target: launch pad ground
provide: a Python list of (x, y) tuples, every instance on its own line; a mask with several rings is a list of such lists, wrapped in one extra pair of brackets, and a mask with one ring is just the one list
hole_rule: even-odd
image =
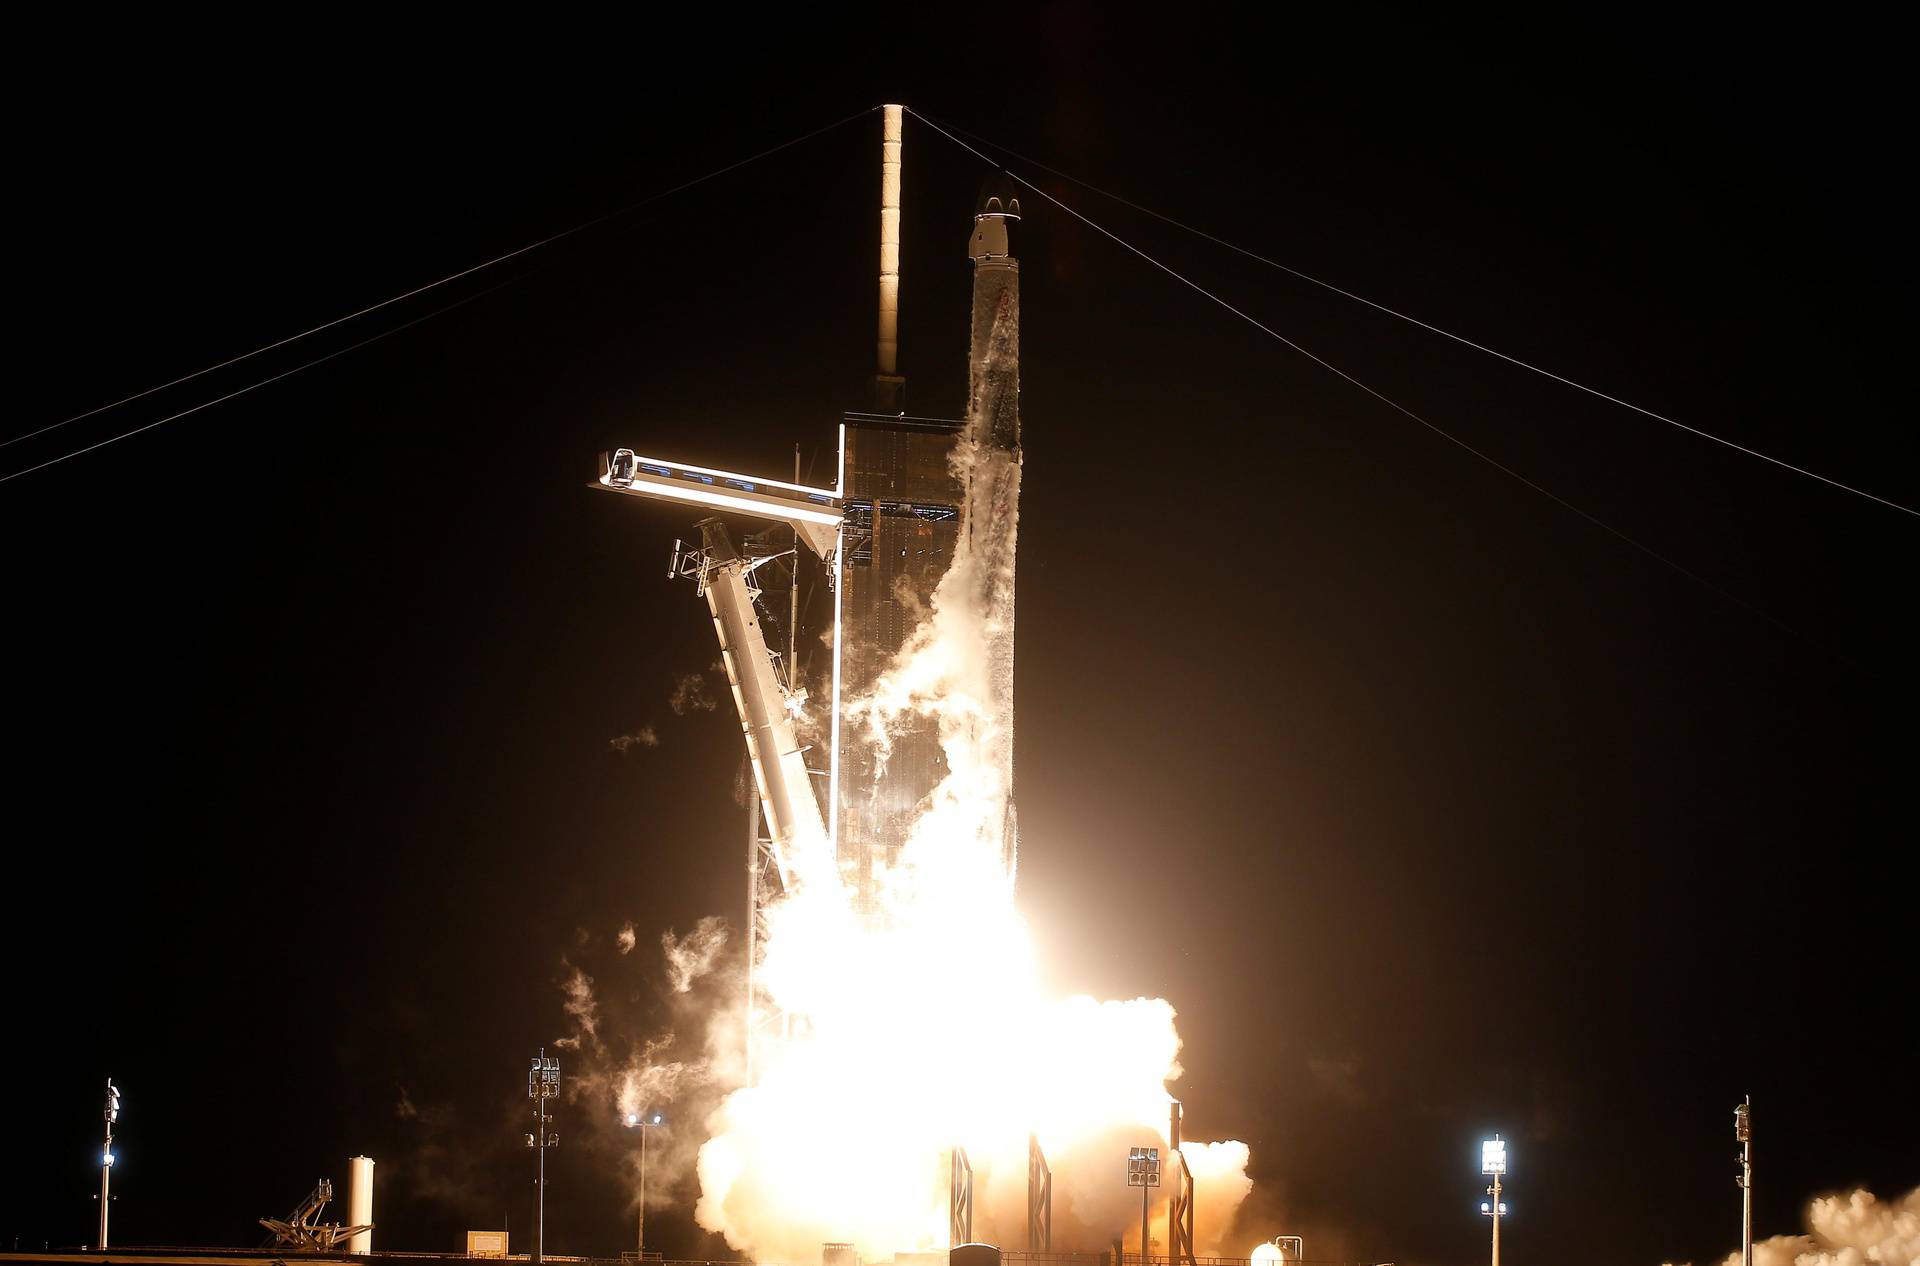
[[(383, 1251), (366, 1254), (257, 1249), (192, 1248), (156, 1246), (112, 1249), (106, 1253), (83, 1249), (30, 1252), (0, 1252), (0, 1264), (23, 1263), (58, 1263), (62, 1266), (295, 1266), (431, 1266), (435, 1263), (467, 1263), (479, 1261), (527, 1262), (531, 1259), (527, 1253), (514, 1253), (504, 1257), (474, 1257), (463, 1253), (395, 1252)], [(578, 1266), (634, 1266), (634, 1256), (600, 1257), (546, 1253), (543, 1261)], [(644, 1266), (750, 1266), (742, 1261), (685, 1261), (665, 1259), (649, 1254)]]
[[(481, 1258), (459, 1253), (400, 1252), (350, 1253), (152, 1246), (113, 1249), (105, 1253), (83, 1249), (30, 1252), (0, 1252), (0, 1265), (56, 1262), (60, 1266), (320, 1266), (432, 1266), (437, 1263), (469, 1263), (479, 1261), (529, 1262), (529, 1254), (516, 1253), (503, 1258)], [(1112, 1252), (1037, 1252), (1002, 1250), (1004, 1266), (1114, 1266)], [(632, 1253), (613, 1258), (547, 1253), (543, 1260), (573, 1266), (635, 1266)], [(922, 1266), (947, 1259), (945, 1250), (926, 1253), (902, 1253), (892, 1259), (866, 1262), (861, 1266)], [(703, 1261), (657, 1258), (649, 1255), (643, 1266), (756, 1266), (743, 1260)], [(1193, 1258), (1193, 1266), (1251, 1266), (1251, 1258), (1205, 1257)], [(1137, 1255), (1128, 1252), (1121, 1266), (1172, 1266), (1165, 1257), (1148, 1258), (1143, 1264)]]
[[(368, 1254), (284, 1251), (271, 1249), (223, 1249), (217, 1248), (137, 1247), (100, 1252), (80, 1249), (37, 1252), (0, 1252), (0, 1264), (23, 1263), (58, 1263), (62, 1266), (295, 1266), (431, 1266), (436, 1263), (469, 1263), (479, 1261), (529, 1262), (529, 1254), (515, 1253), (503, 1258), (472, 1257), (463, 1253), (379, 1252)], [(543, 1261), (581, 1266), (633, 1266), (633, 1255), (613, 1258), (546, 1253)], [(648, 1255), (645, 1266), (749, 1266), (740, 1261), (704, 1262), (665, 1260)]]

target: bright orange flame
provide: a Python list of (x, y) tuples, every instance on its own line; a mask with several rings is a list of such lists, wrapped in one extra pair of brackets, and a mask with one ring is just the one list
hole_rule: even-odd
[[(983, 702), (992, 696), (984, 647), (1005, 613), (980, 609), (975, 561), (963, 546), (935, 595), (929, 616), (869, 698), (849, 711), (883, 741), (893, 722), (908, 714), (936, 717), (949, 769), (882, 884), (877, 918), (858, 918), (825, 850), (793, 859), (802, 882), (770, 915), (759, 977), (772, 1001), (802, 1022), (797, 1036), (762, 1057), (758, 1083), (729, 1094), (709, 1122), (710, 1138), (700, 1152), (698, 1221), (759, 1261), (811, 1265), (825, 1242), (851, 1242), (867, 1261), (948, 1246), (949, 1149), (964, 1146), (974, 1169), (975, 1238), (1025, 1244), (1028, 1134), (1036, 1135), (1054, 1170), (1056, 1244), (1096, 1246), (1138, 1223), (1139, 1194), (1123, 1184), (1126, 1147), (1165, 1138), (1170, 1106), (1164, 1083), (1180, 1075), (1174, 1009), (1162, 999), (1102, 1000), (1047, 995), (1001, 853), (1007, 795), (1003, 738)], [(1250, 1187), (1244, 1143), (1187, 1144), (1184, 1151), (1196, 1181), (1200, 1252), (1213, 1250)]]

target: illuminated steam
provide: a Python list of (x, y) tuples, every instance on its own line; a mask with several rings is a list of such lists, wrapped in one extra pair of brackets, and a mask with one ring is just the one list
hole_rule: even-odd
[[(1754, 1242), (1754, 1266), (1920, 1266), (1920, 1187), (1894, 1200), (1883, 1202), (1863, 1188), (1851, 1193), (1817, 1198), (1807, 1208), (1807, 1234), (1772, 1237)], [(1719, 1266), (1739, 1266), (1741, 1255), (1736, 1249)]]
[(608, 741), (615, 750), (624, 754), (637, 747), (650, 749), (660, 746), (660, 740), (657, 732), (652, 726), (644, 726), (630, 734), (620, 735)]
[(684, 937), (679, 937), (670, 929), (662, 934), (662, 947), (666, 962), (669, 982), (674, 993), (687, 993), (696, 981), (711, 972), (727, 944), (728, 936), (723, 920), (715, 916), (708, 916), (699, 920), (695, 928)]
[[(625, 1123), (629, 1115), (664, 1111), (666, 1123), (649, 1129), (646, 1195), (650, 1208), (674, 1204), (677, 1190), (693, 1176), (703, 1120), (741, 1079), (738, 983), (716, 970), (729, 941), (724, 921), (708, 916), (683, 936), (670, 929), (662, 934), (659, 966), (633, 961), (638, 938), (631, 922), (623, 923), (610, 941), (617, 960), (601, 960), (595, 969), (615, 984), (601, 992), (589, 972), (567, 959), (559, 982), (569, 1030), (552, 1045), (568, 1052), (562, 1062), (563, 1109), (569, 1143), (594, 1155), (599, 1165), (628, 1171), (633, 1201), (638, 1202), (638, 1141)], [(591, 956), (600, 939), (581, 929), (578, 953)], [(633, 988), (657, 972), (664, 977), (665, 990)]]
[(685, 716), (694, 711), (710, 712), (717, 709), (719, 701), (708, 690), (704, 676), (697, 672), (678, 676), (669, 699), (669, 707), (676, 716)]
[[(974, 1169), (975, 1238), (1025, 1243), (1028, 1132), (1036, 1134), (1055, 1172), (1054, 1234), (1064, 1244), (1101, 1244), (1138, 1222), (1138, 1195), (1122, 1183), (1126, 1147), (1165, 1140), (1169, 1114), (1165, 1083), (1180, 1076), (1174, 1010), (1162, 1000), (1046, 996), (1025, 922), (1014, 907), (1005, 755), (1012, 736), (995, 718), (1001, 666), (988, 661), (989, 632), (1012, 618), (1010, 510), (987, 532), (963, 538), (927, 613), (869, 699), (852, 702), (847, 714), (882, 742), (906, 716), (935, 720), (950, 772), (925, 803), (896, 864), (882, 877), (874, 916), (856, 916), (830, 855), (789, 858), (802, 882), (769, 915), (758, 979), (774, 1003), (794, 1018), (792, 1040), (763, 1045), (756, 1083), (728, 1093), (707, 1121), (710, 1137), (699, 1151), (697, 1221), (760, 1262), (811, 1263), (826, 1241), (851, 1242), (866, 1260), (947, 1246), (949, 1149), (964, 1146)], [(1244, 1143), (1186, 1144), (1196, 1184), (1198, 1252), (1217, 1250), (1250, 1186)], [(971, 492), (1008, 506), (1018, 482), (1017, 457), (961, 445), (954, 459)]]
[(563, 961), (568, 973), (562, 985), (565, 1011), (573, 1022), (574, 1032), (556, 1042), (558, 1047), (578, 1049), (585, 1043), (597, 1040), (599, 1020), (598, 1006), (594, 996), (592, 979), (578, 967)]

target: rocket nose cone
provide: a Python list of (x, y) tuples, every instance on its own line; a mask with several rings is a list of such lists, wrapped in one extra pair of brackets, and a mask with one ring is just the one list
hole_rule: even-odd
[(974, 229), (969, 247), (970, 257), (977, 262), (988, 260), (1006, 260), (1012, 258), (1008, 224), (1020, 220), (1020, 203), (1011, 180), (1005, 173), (996, 173), (985, 182), (978, 200)]
[(1021, 214), (1017, 185), (1005, 172), (998, 172), (993, 174), (984, 182), (976, 202), (976, 217), (992, 216), (1018, 220)]

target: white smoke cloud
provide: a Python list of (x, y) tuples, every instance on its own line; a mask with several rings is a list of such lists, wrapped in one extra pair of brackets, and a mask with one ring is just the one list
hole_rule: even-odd
[(563, 1061), (562, 1091), (570, 1106), (568, 1138), (606, 1167), (631, 1171), (635, 1204), (639, 1197), (637, 1138), (627, 1118), (662, 1114), (666, 1122), (648, 1126), (646, 1197), (650, 1207), (683, 1201), (702, 1137), (698, 1128), (725, 1092), (740, 1083), (739, 990), (719, 969), (728, 937), (724, 921), (707, 917), (683, 938), (667, 932), (660, 964), (631, 962), (639, 937), (632, 921), (624, 922), (610, 939), (619, 961), (608, 958), (604, 970), (629, 978), (664, 972), (666, 993), (615, 986), (601, 991), (583, 965), (608, 940), (580, 928), (573, 959), (563, 959), (559, 985), (569, 1031), (552, 1045), (569, 1052)]
[(610, 746), (623, 754), (636, 747), (647, 748), (659, 747), (660, 739), (656, 730), (650, 726), (644, 726), (630, 734), (618, 736), (609, 740)]
[(587, 1044), (596, 1042), (598, 1037), (599, 1009), (594, 995), (592, 979), (579, 968), (564, 960), (562, 964), (568, 973), (562, 984), (565, 1011), (573, 1023), (573, 1032), (555, 1041), (556, 1046), (578, 1050)]
[(676, 716), (685, 716), (694, 711), (712, 712), (718, 707), (718, 701), (708, 693), (706, 679), (698, 672), (677, 676), (674, 688), (669, 698), (669, 706)]
[[(955, 453), (975, 523), (991, 521), (993, 530), (965, 534), (924, 618), (867, 700), (847, 710), (883, 749), (896, 726), (914, 718), (934, 721), (949, 768), (878, 887), (876, 913), (856, 915), (830, 858), (790, 857), (803, 879), (796, 891), (770, 910), (756, 979), (772, 1005), (789, 1016), (793, 1037), (761, 1044), (754, 1082), (727, 1095), (706, 1123), (710, 1136), (699, 1152), (697, 1221), (758, 1261), (816, 1261), (822, 1242), (851, 1242), (867, 1260), (946, 1247), (950, 1148), (963, 1147), (974, 1171), (975, 1238), (1025, 1239), (1028, 1134), (1039, 1140), (1055, 1175), (1055, 1231), (1063, 1243), (1099, 1244), (1138, 1226), (1138, 1195), (1114, 1180), (1116, 1159), (1130, 1146), (1167, 1144), (1170, 1101), (1165, 1085), (1180, 1075), (1173, 1007), (1158, 998), (1111, 1001), (1046, 995), (1026, 925), (1014, 906), (1009, 837), (1010, 669), (988, 650), (1011, 628), (1013, 515), (1019, 471), (1012, 454), (961, 444)], [(1201, 1254), (1231, 1245), (1233, 1212), (1250, 1191), (1245, 1144), (1188, 1141), (1182, 1151), (1195, 1182)], [(976, 516), (975, 497), (994, 504)], [(1165, 1235), (1165, 1200), (1155, 1222)]]
[(692, 1089), (706, 1083), (711, 1075), (711, 1065), (703, 1059), (678, 1060), (670, 1057), (675, 1039), (671, 1035), (645, 1041), (613, 1074), (614, 1102), (620, 1116), (656, 1111), (679, 1100)]
[[(1920, 1266), (1920, 1187), (1884, 1203), (1871, 1192), (1862, 1188), (1845, 1195), (1824, 1196), (1811, 1201), (1807, 1211), (1808, 1234), (1774, 1236), (1754, 1243), (1754, 1266)], [(1741, 1254), (1736, 1250), (1720, 1261), (1719, 1266), (1740, 1266)]]
[(727, 945), (728, 935), (724, 921), (715, 916), (705, 916), (685, 937), (679, 937), (670, 929), (662, 934), (661, 942), (671, 987), (675, 993), (687, 993), (696, 981), (710, 973)]

